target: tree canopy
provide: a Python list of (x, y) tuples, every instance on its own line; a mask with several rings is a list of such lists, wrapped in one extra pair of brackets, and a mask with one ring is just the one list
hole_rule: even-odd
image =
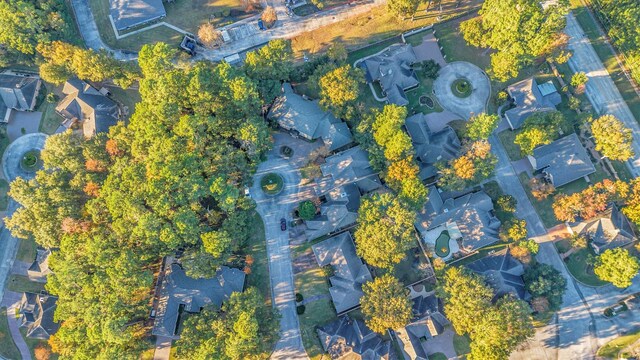
[(527, 118), (522, 128), (515, 138), (514, 143), (520, 146), (521, 152), (526, 155), (532, 155), (535, 148), (539, 146), (549, 144), (557, 137), (560, 126), (564, 120), (564, 116), (559, 111), (549, 111), (547, 112), (539, 112), (532, 115)]
[(332, 110), (336, 115), (340, 116), (340, 110), (353, 103), (358, 98), (360, 91), (360, 84), (365, 82), (362, 70), (354, 68), (350, 65), (344, 65), (328, 72), (319, 79), (320, 95), (320, 104), (323, 108)]
[(420, 3), (420, 0), (389, 0), (387, 3), (387, 7), (388, 11), (400, 18), (411, 17), (415, 14)]
[(478, 17), (463, 22), (459, 28), (468, 44), (478, 47), (486, 47), (496, 50), (491, 56), (492, 75), (499, 81), (505, 81), (518, 75), (520, 69), (530, 63), (537, 57), (550, 52), (560, 36), (565, 24), (564, 18), (568, 10), (568, 1), (563, 0), (544, 8), (535, 0), (487, 0), (483, 4)]
[(497, 127), (500, 120), (497, 114), (490, 114), (482, 113), (472, 117), (466, 124), (466, 134), (470, 139), (475, 140), (487, 140), (491, 134)]
[(534, 298), (543, 297), (548, 301), (550, 309), (551, 310), (555, 311), (559, 309), (562, 303), (562, 298), (566, 289), (567, 283), (565, 277), (557, 270), (548, 264), (536, 263), (526, 269), (523, 277), (528, 291), (529, 291)]
[(441, 176), (438, 180), (438, 185), (445, 189), (456, 191), (462, 190), (471, 186), (475, 185), (488, 178), (493, 174), (497, 160), (496, 156), (491, 151), (491, 146), (489, 142), (485, 140), (481, 140), (465, 144), (462, 150), (462, 155), (452, 160), (447, 164), (441, 163), (437, 164)]
[(408, 296), (408, 290), (394, 277), (388, 274), (386, 274), (364, 284), (363, 289), (364, 296), (361, 299), (361, 309), (364, 316), (366, 325), (373, 331), (383, 334), (389, 329), (398, 329), (408, 324), (412, 317), (412, 303)]
[(603, 154), (602, 155), (612, 160), (621, 161), (625, 161), (633, 157), (634, 153), (632, 145), (632, 131), (619, 120), (612, 115), (604, 115), (591, 122), (590, 126), (595, 142), (595, 149)]
[(610, 282), (615, 286), (619, 288), (624, 288), (628, 287), (632, 284), (632, 280), (638, 273), (640, 266), (637, 258), (629, 253), (628, 250), (620, 248), (613, 249), (608, 249), (598, 256), (595, 264), (594, 271), (598, 278), (604, 281)]

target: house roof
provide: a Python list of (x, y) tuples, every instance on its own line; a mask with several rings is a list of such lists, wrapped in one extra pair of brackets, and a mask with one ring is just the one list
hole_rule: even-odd
[(116, 103), (85, 82), (78, 79), (70, 79), (65, 84), (63, 88), (63, 93), (67, 96), (56, 106), (56, 111), (62, 115), (65, 119), (82, 121), (83, 131), (85, 136), (90, 137), (98, 133), (108, 132), (109, 128), (117, 124), (119, 113), (119, 109)]
[(401, 349), (406, 360), (421, 359), (427, 360), (428, 356), (422, 343), (423, 339), (428, 339), (436, 336), (442, 333), (449, 322), (443, 314), (443, 303), (433, 294), (429, 295), (422, 295), (412, 299), (412, 309), (413, 317), (410, 323), (403, 328), (395, 330), (396, 335)]
[(332, 359), (348, 359), (389, 360), (391, 346), (390, 342), (382, 339), (382, 337), (371, 330), (360, 320), (356, 320), (346, 315), (340, 317), (335, 321), (326, 325), (317, 328), (317, 332), (324, 350), (328, 353)]
[(8, 110), (13, 109), (21, 111), (30, 111), (34, 109), (37, 92), (41, 79), (37, 76), (25, 76), (4, 72), (6, 73), (0, 73), (0, 118), (4, 119)]
[(340, 234), (314, 245), (312, 248), (319, 266), (331, 265), (334, 270), (334, 274), (329, 279), (331, 283), (330, 293), (335, 307), (338, 314), (358, 306), (361, 298), (363, 294), (362, 289), (362, 284), (372, 279), (371, 275), (368, 268), (357, 255), (353, 241), (349, 232), (344, 232)]
[(549, 81), (543, 84), (539, 85), (534, 78), (528, 78), (507, 87), (507, 91), (513, 100), (515, 107), (506, 111), (505, 115), (512, 129), (516, 129), (522, 126), (528, 117), (537, 112), (553, 111), (557, 105), (561, 103), (561, 98), (553, 83)]
[(494, 290), (494, 299), (496, 299), (510, 293), (523, 300), (529, 300), (530, 295), (526, 290), (523, 278), (524, 270), (522, 263), (512, 257), (507, 248), (504, 250), (490, 254), (465, 266), (483, 276), (487, 282)]
[(36, 277), (45, 277), (51, 272), (48, 265), (48, 261), (51, 251), (47, 249), (39, 248), (37, 250), (36, 258), (30, 266), (27, 271), (28, 271), (29, 276)]
[(170, 266), (161, 286), (159, 294), (159, 303), (152, 333), (154, 335), (177, 338), (176, 332), (181, 305), (187, 312), (197, 313), (205, 306), (220, 307), (223, 302), (229, 299), (233, 292), (242, 292), (244, 287), (245, 273), (238, 269), (222, 266), (213, 278), (203, 278), (195, 279), (187, 276), (181, 266), (173, 262)]
[(165, 16), (166, 16), (166, 12), (162, 2), (162, 0), (110, 0), (110, 15), (117, 30), (123, 30), (143, 24)]
[(327, 195), (328, 201), (320, 206), (320, 214), (310, 220), (305, 221), (307, 238), (310, 240), (326, 235), (355, 224), (357, 217), (357, 213), (360, 203), (360, 192), (355, 184), (348, 184), (341, 187), (333, 189)]
[(605, 250), (623, 246), (633, 242), (636, 238), (633, 228), (629, 220), (618, 208), (615, 204), (611, 204), (608, 210), (598, 217), (572, 225), (572, 231), (585, 235), (591, 239), (591, 245), (598, 254)]
[(337, 187), (352, 183), (356, 185), (362, 194), (375, 190), (382, 186), (378, 175), (372, 168), (369, 161), (367, 152), (357, 146), (326, 158), (325, 163), (320, 166), (323, 178), (317, 180), (319, 194), (325, 194)]
[(26, 333), (27, 337), (39, 339), (47, 339), (59, 329), (60, 325), (54, 321), (54, 316), (57, 298), (53, 296), (24, 292), (22, 298), (20, 308), (20, 314), (22, 315), (21, 326), (26, 328)]
[(401, 106), (409, 104), (404, 91), (420, 84), (414, 71), (411, 67), (417, 60), (413, 47), (409, 44), (395, 44), (390, 46), (382, 52), (366, 59), (360, 63), (365, 71), (365, 76), (368, 82), (378, 81), (389, 102)]
[(312, 139), (322, 138), (323, 141), (328, 148), (333, 151), (353, 142), (352, 135), (346, 123), (342, 122), (330, 113), (322, 110), (319, 106), (317, 101), (310, 101), (295, 93), (289, 83), (283, 84), (283, 92), (274, 103), (268, 116), (278, 122), (280, 126), (288, 130), (295, 130), (307, 138)]
[(411, 138), (416, 157), (420, 167), (419, 177), (423, 180), (436, 176), (438, 171), (434, 164), (443, 161), (445, 162), (456, 158), (460, 151), (461, 144), (455, 132), (450, 126), (446, 126), (441, 130), (437, 132), (432, 132), (428, 125), (424, 114), (419, 113), (406, 119), (405, 126), (408, 134)]
[(500, 240), (498, 234), (501, 223), (493, 214), (493, 204), (490, 197), (483, 191), (469, 193), (457, 198), (450, 198), (444, 201), (440, 197), (438, 191), (432, 188), (430, 192), (430, 199), (423, 210), (417, 215), (416, 228), (422, 233), (426, 232), (442, 225), (455, 224), (461, 235), (460, 244), (461, 250), (468, 252), (482, 248)]
[(549, 144), (534, 149), (532, 158), (530, 159), (535, 170), (543, 170), (550, 178), (555, 187), (559, 187), (595, 172), (595, 168), (586, 150), (581, 143), (577, 135), (574, 133), (557, 140)]

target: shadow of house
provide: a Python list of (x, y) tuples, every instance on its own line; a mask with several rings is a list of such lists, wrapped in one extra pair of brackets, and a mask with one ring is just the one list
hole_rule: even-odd
[(112, 24), (118, 32), (137, 27), (150, 22), (166, 17), (166, 12), (162, 0), (110, 0), (110, 16)]
[(539, 85), (534, 78), (528, 78), (507, 87), (507, 91), (515, 107), (505, 112), (505, 117), (511, 129), (514, 130), (520, 128), (524, 123), (527, 118), (537, 112), (555, 111), (557, 105), (561, 104), (561, 97), (551, 80)]
[(56, 112), (65, 119), (62, 125), (69, 128), (76, 123), (81, 124), (84, 137), (91, 137), (99, 133), (103, 133), (108, 132), (110, 127), (116, 125), (121, 114), (118, 105), (112, 100), (87, 83), (76, 78), (67, 81), (62, 90), (66, 97), (60, 102), (56, 108)]
[(33, 111), (36, 105), (37, 99), (42, 83), (41, 79), (36, 75), (16, 73), (9, 71), (0, 73), (0, 122), (7, 123), (13, 119), (16, 111)]
[(325, 195), (321, 196), (320, 214), (311, 219), (305, 221), (306, 227), (305, 233), (309, 241), (325, 235), (334, 233), (352, 226), (356, 223), (360, 201), (361, 194), (358, 188), (355, 184), (348, 184), (332, 190)]
[(347, 314), (337, 320), (324, 326), (320, 327), (316, 330), (323, 348), (329, 355), (333, 359), (353, 359), (388, 360), (390, 356), (391, 345), (390, 341), (385, 340), (379, 335), (368, 328), (363, 321), (350, 318)]
[(508, 294), (512, 294), (522, 300), (527, 301), (532, 297), (526, 289), (524, 281), (522, 277), (524, 273), (524, 267), (519, 261), (512, 257), (507, 248), (500, 251), (495, 252), (471, 263), (466, 265), (471, 270), (478, 274), (483, 276), (487, 283), (491, 286), (494, 291), (493, 301)]
[(159, 291), (157, 311), (152, 332), (155, 336), (163, 336), (175, 339), (179, 339), (178, 329), (182, 312), (195, 313), (200, 312), (205, 306), (214, 306), (218, 309), (224, 301), (228, 300), (233, 292), (242, 292), (244, 287), (245, 273), (240, 270), (224, 266), (219, 269), (214, 278), (196, 279), (187, 276), (182, 268), (177, 263), (173, 263), (165, 276)]
[(320, 166), (323, 177), (316, 180), (317, 186), (317, 192), (320, 197), (337, 188), (349, 184), (355, 184), (362, 195), (380, 188), (382, 184), (378, 175), (372, 168), (368, 158), (368, 153), (357, 146), (326, 158), (325, 163)]
[(597, 218), (573, 224), (570, 227), (572, 232), (584, 236), (590, 240), (590, 244), (596, 254), (599, 254), (606, 250), (621, 247), (630, 244), (636, 240), (636, 236), (632, 226), (628, 219), (618, 208), (615, 204), (611, 204), (608, 210)]
[(406, 119), (405, 126), (407, 132), (411, 139), (415, 153), (420, 169), (419, 176), (422, 181), (437, 176), (438, 170), (435, 165), (436, 163), (449, 161), (457, 157), (460, 152), (461, 145), (460, 141), (455, 132), (450, 126), (446, 126), (438, 132), (432, 132), (428, 126), (426, 118), (424, 114), (420, 113)]
[(46, 340), (58, 330), (60, 326), (54, 319), (57, 297), (46, 295), (37, 294), (25, 292), (22, 297), (19, 310), (21, 326), (26, 329), (26, 336), (30, 338)]
[(338, 119), (329, 112), (323, 111), (319, 106), (317, 101), (306, 100), (301, 96), (294, 93), (290, 83), (284, 83), (282, 95), (277, 98), (270, 111), (268, 117), (276, 121), (280, 127), (309, 140), (321, 139), (330, 151), (335, 151), (345, 147), (353, 142), (353, 138), (347, 124)]
[(434, 187), (430, 187), (429, 199), (422, 211), (418, 213), (415, 225), (423, 240), (433, 234), (437, 235), (446, 230), (452, 239), (457, 241), (460, 251), (464, 253), (469, 253), (499, 241), (498, 235), (501, 223), (495, 215), (491, 198), (483, 191), (468, 193), (456, 198), (449, 198), (443, 201), (439, 191)]
[(365, 78), (368, 83), (378, 82), (389, 103), (404, 106), (409, 103), (405, 93), (408, 90), (418, 86), (420, 82), (411, 66), (418, 61), (412, 47), (410, 44), (395, 44), (390, 46), (379, 54), (367, 58), (359, 63), (359, 66), (363, 68), (365, 72)]
[(27, 274), (30, 280), (45, 283), (47, 279), (47, 277), (51, 272), (51, 271), (48, 265), (48, 260), (51, 253), (49, 249), (38, 248), (37, 251), (36, 258), (27, 270)]
[(405, 360), (428, 360), (429, 358), (423, 342), (443, 333), (445, 329), (450, 323), (444, 315), (443, 306), (442, 302), (433, 294), (429, 295), (421, 295), (413, 299), (412, 311), (413, 317), (410, 323), (404, 327), (394, 331), (399, 346)]
[(353, 241), (349, 232), (344, 232), (317, 244), (312, 247), (315, 256), (319, 266), (322, 267), (329, 265), (333, 268), (333, 274), (329, 279), (331, 284), (330, 293), (336, 312), (339, 314), (349, 311), (360, 306), (360, 299), (363, 294), (361, 285), (373, 279), (368, 268), (357, 255)]
[(529, 161), (533, 169), (537, 171), (541, 171), (544, 175), (546, 180), (553, 184), (556, 188), (564, 185), (594, 173), (596, 170), (586, 150), (575, 133), (574, 133), (557, 140), (549, 144), (535, 148), (532, 155), (528, 156)]

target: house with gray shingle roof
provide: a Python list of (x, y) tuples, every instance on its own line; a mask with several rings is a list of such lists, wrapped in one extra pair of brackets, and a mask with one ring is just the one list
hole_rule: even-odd
[(540, 84), (533, 78), (528, 78), (507, 87), (507, 92), (515, 106), (505, 112), (505, 117), (512, 130), (520, 128), (528, 117), (537, 112), (555, 111), (557, 105), (561, 104), (561, 97), (552, 81)]
[(274, 103), (268, 115), (270, 119), (276, 120), (281, 128), (295, 133), (308, 140), (321, 139), (331, 152), (344, 147), (352, 143), (353, 139), (352, 135), (346, 123), (338, 119), (329, 112), (322, 110), (319, 106), (317, 101), (310, 101), (295, 93), (288, 82), (283, 85), (283, 92)]
[(349, 232), (344, 232), (340, 234), (312, 246), (313, 252), (320, 267), (331, 266), (334, 271), (333, 276), (329, 279), (331, 284), (330, 293), (336, 312), (340, 314), (353, 309), (359, 307), (361, 298), (363, 294), (361, 285), (373, 279), (368, 268), (357, 255), (353, 241)]
[(540, 146), (534, 149), (533, 154), (528, 156), (529, 161), (532, 167), (537, 171), (542, 171), (548, 181), (552, 183), (554, 187), (559, 187), (594, 173), (596, 170), (586, 150), (575, 133), (573, 133), (546, 145)]
[(180, 314), (183, 311), (194, 313), (200, 312), (202, 308), (209, 306), (220, 307), (224, 301), (228, 300), (233, 292), (242, 292), (244, 288), (245, 273), (238, 269), (222, 266), (213, 278), (205, 278), (195, 279), (187, 276), (180, 264), (174, 263), (169, 265), (161, 286), (159, 290), (158, 301), (152, 334), (158, 336), (163, 336), (175, 339), (180, 338), (177, 333)]
[(499, 231), (501, 223), (495, 215), (491, 198), (483, 191), (468, 193), (456, 198), (449, 198), (443, 201), (439, 191), (434, 187), (430, 187), (429, 199), (423, 210), (417, 216), (415, 225), (421, 236), (426, 246), (433, 246), (427, 239), (436, 239), (442, 232), (447, 231), (451, 240), (457, 242), (458, 250), (452, 247), (451, 252), (461, 251), (465, 253), (474, 251), (499, 241)]
[(26, 328), (26, 336), (30, 338), (46, 340), (58, 330), (61, 325), (54, 320), (54, 315), (56, 307), (57, 297), (47, 295), (25, 292), (22, 296), (19, 310), (21, 327)]
[(320, 213), (312, 219), (305, 221), (306, 228), (305, 233), (308, 240), (312, 240), (328, 234), (331, 234), (354, 225), (357, 219), (357, 212), (359, 208), (361, 194), (355, 184), (348, 184), (332, 190), (325, 195), (320, 197), (321, 202), (320, 209)]
[(56, 106), (56, 112), (64, 118), (63, 126), (68, 128), (77, 122), (82, 126), (84, 137), (91, 137), (99, 133), (104, 133), (108, 132), (110, 127), (116, 125), (120, 116), (120, 110), (117, 104), (112, 100), (84, 81), (75, 78), (69, 80), (65, 83), (62, 91), (67, 96)]
[(50, 249), (38, 248), (36, 252), (36, 258), (27, 270), (27, 274), (30, 280), (38, 282), (46, 282), (48, 276), (51, 272), (48, 264), (48, 260), (51, 253)]
[(455, 132), (450, 126), (446, 126), (441, 130), (437, 132), (432, 132), (428, 125), (424, 114), (420, 113), (406, 118), (405, 125), (406, 131), (411, 138), (416, 158), (420, 168), (419, 176), (421, 180), (425, 180), (434, 177), (438, 174), (438, 170), (435, 165), (437, 162), (446, 162), (457, 157), (460, 151), (461, 145), (460, 141)]
[(41, 80), (38, 75), (20, 74), (8, 71), (0, 74), (0, 122), (7, 123), (12, 119), (15, 111), (33, 111), (36, 105), (37, 98), (42, 84)]
[(371, 330), (360, 320), (350, 318), (348, 315), (340, 316), (336, 321), (320, 327), (316, 330), (323, 348), (329, 355), (333, 359), (355, 360), (359, 359), (374, 360), (386, 360), (390, 359), (391, 344), (388, 340), (384, 340), (381, 336)]
[(362, 195), (375, 190), (382, 186), (379, 176), (372, 168), (368, 158), (368, 153), (357, 146), (326, 158), (325, 163), (320, 166), (323, 177), (316, 180), (317, 185), (317, 193), (321, 196), (326, 194), (336, 188), (349, 184), (355, 184)]
[(528, 301), (531, 297), (525, 287), (524, 281), (522, 277), (524, 273), (524, 268), (522, 264), (510, 254), (508, 247), (501, 251), (493, 253), (471, 263), (466, 265), (469, 269), (482, 276), (494, 291), (494, 300), (508, 294), (512, 294), (523, 300)]
[(110, 20), (115, 28), (119, 32), (132, 28), (166, 17), (166, 12), (162, 0), (110, 0)]
[(365, 72), (365, 78), (368, 83), (378, 82), (389, 103), (403, 106), (409, 103), (405, 93), (408, 90), (418, 86), (419, 81), (415, 72), (411, 66), (418, 61), (412, 47), (410, 44), (394, 44), (378, 54), (365, 59), (358, 64)]
[(611, 204), (607, 211), (593, 219), (588, 220), (573, 224), (570, 227), (573, 233), (582, 235), (590, 240), (590, 244), (596, 254), (599, 254), (606, 250), (621, 247), (630, 244), (636, 240), (636, 236), (632, 226), (629, 220), (618, 208), (615, 204)]
[(446, 326), (450, 324), (448, 320), (444, 315), (442, 301), (433, 294), (427, 295), (422, 294), (412, 299), (412, 312), (413, 316), (411, 322), (403, 328), (395, 330), (396, 338), (405, 360), (427, 360), (429, 359), (424, 342), (443, 333)]

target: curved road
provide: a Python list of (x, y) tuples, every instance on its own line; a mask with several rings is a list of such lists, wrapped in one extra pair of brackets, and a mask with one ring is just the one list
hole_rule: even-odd
[[(260, 165), (254, 179), (254, 184), (250, 192), (257, 205), (257, 210), (264, 222), (269, 262), (269, 271), (271, 286), (272, 302), (281, 314), (280, 332), (281, 336), (276, 345), (271, 359), (308, 359), (302, 342), (296, 309), (294, 293), (295, 289), (289, 246), (289, 232), (280, 230), (280, 219), (285, 217), (289, 223), (291, 219), (291, 213), (296, 204), (302, 200), (299, 190), (300, 178), (299, 172), (289, 164), (286, 160), (279, 158), (271, 152), (267, 160)], [(280, 174), (284, 180), (284, 186), (282, 192), (275, 196), (267, 196), (260, 190), (260, 178), (270, 172)]]

